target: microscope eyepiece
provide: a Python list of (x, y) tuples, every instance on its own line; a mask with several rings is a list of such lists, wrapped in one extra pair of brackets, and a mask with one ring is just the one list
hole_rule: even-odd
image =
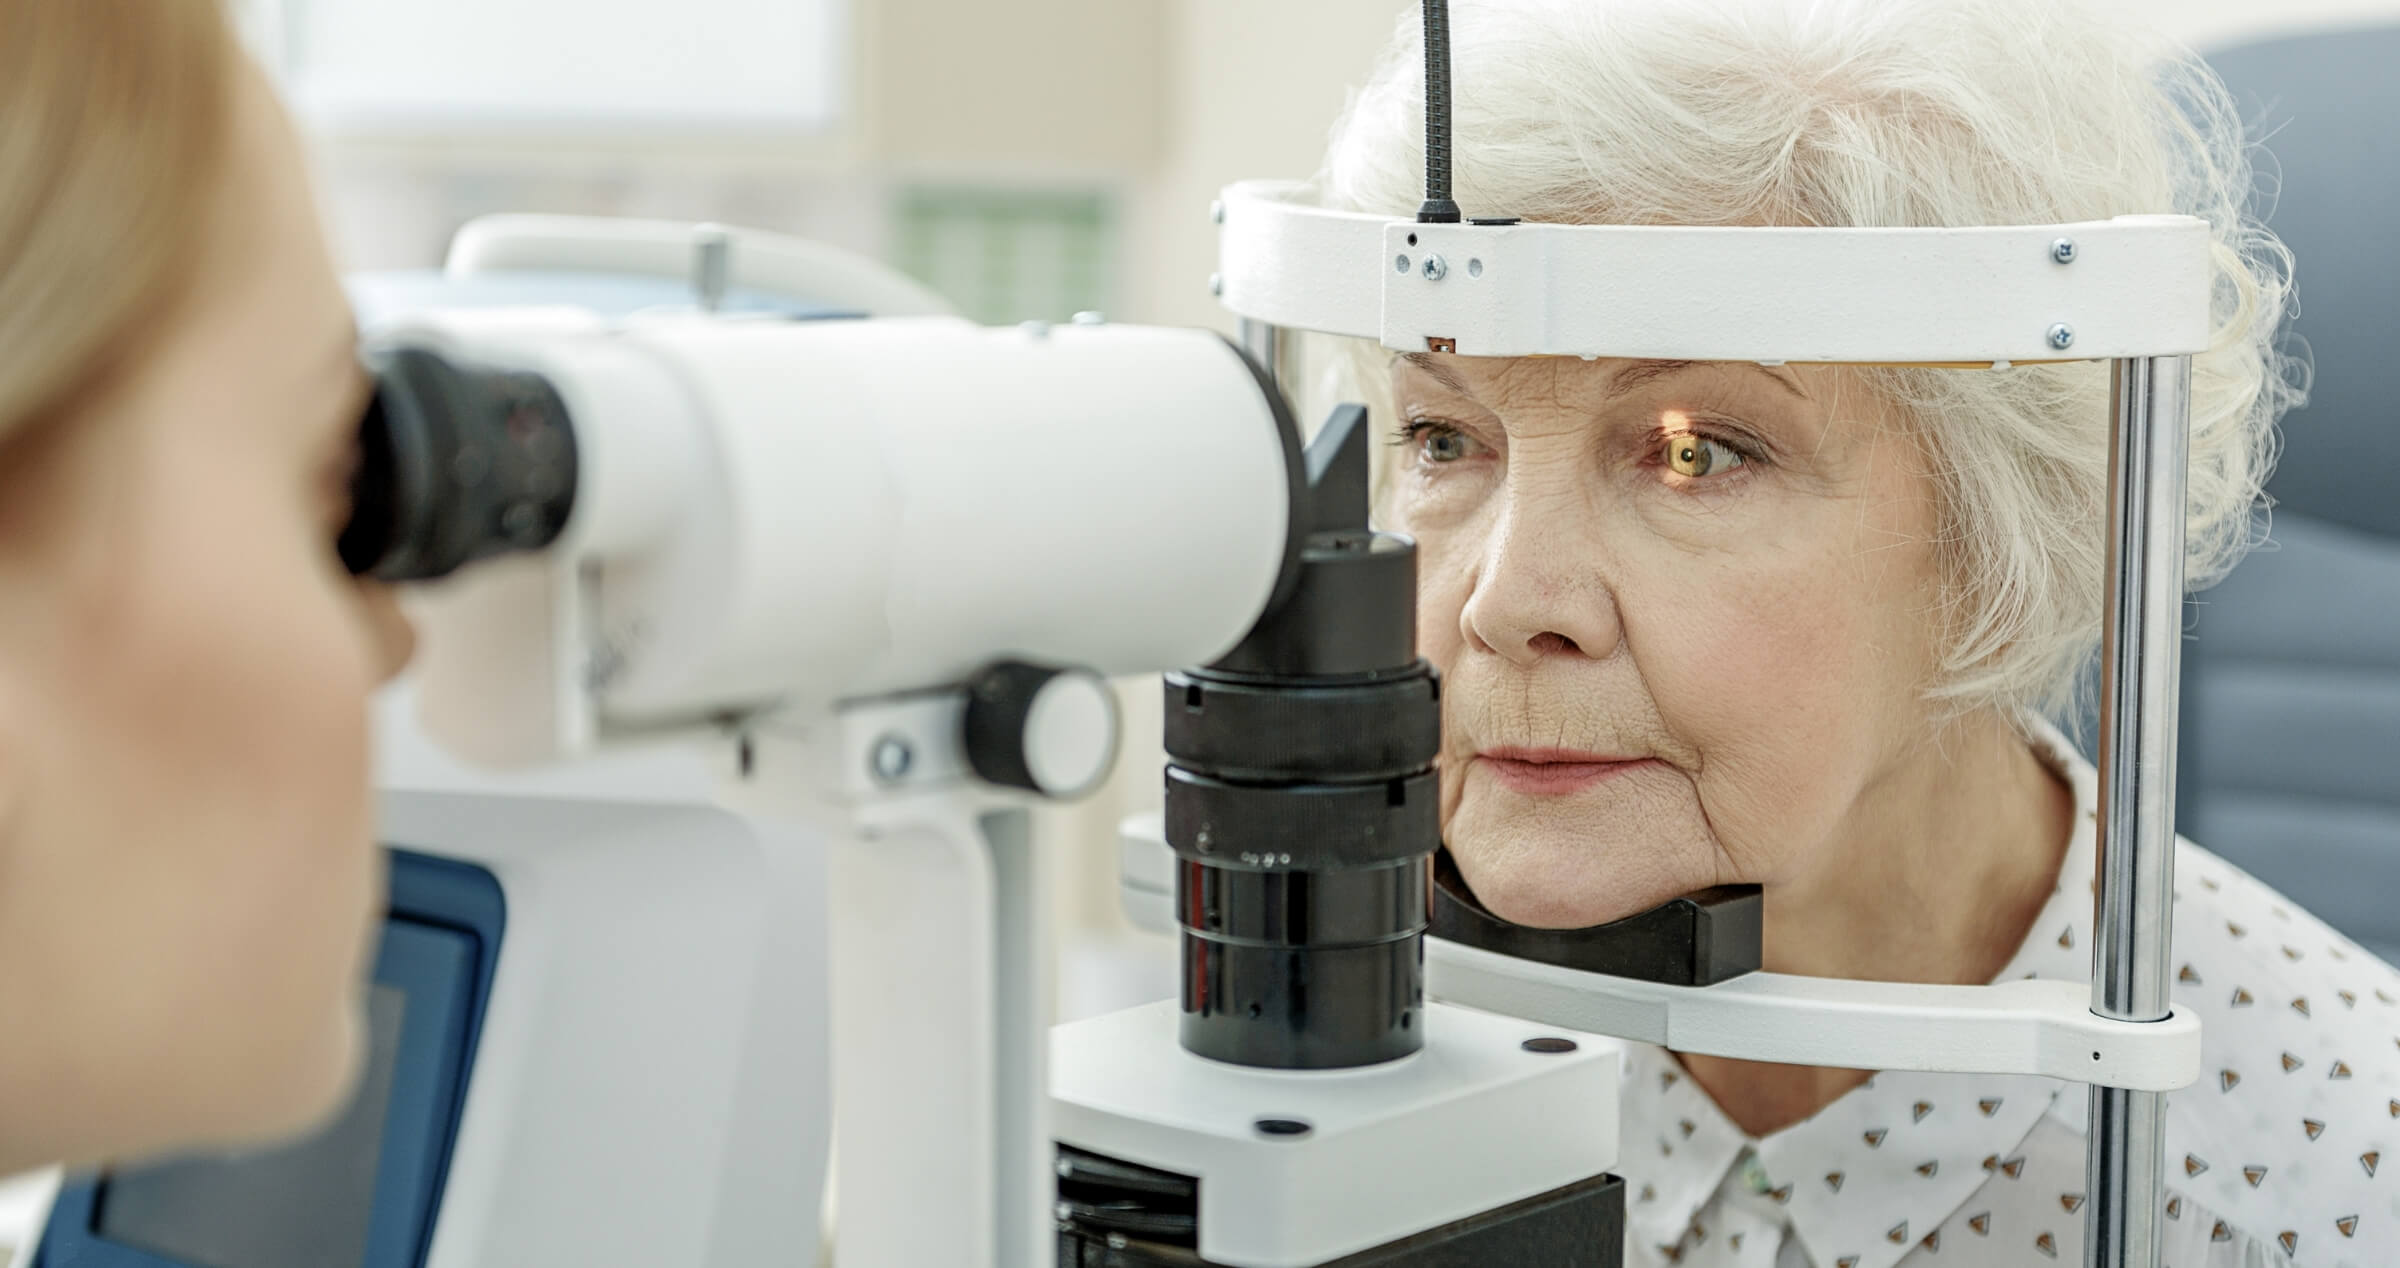
[(352, 513), (338, 540), (339, 558), (352, 575), (393, 582), (437, 579), (481, 558), (548, 547), (563, 531), (577, 495), (578, 451), (572, 422), (557, 389), (540, 374), (463, 365), (424, 347), (404, 346), (378, 354), (369, 364), (377, 383), (361, 423)]

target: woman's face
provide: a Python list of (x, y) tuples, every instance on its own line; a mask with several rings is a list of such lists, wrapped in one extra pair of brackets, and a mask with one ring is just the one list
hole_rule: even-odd
[(386, 595), (353, 583), (335, 559), (355, 427), (368, 386), (356, 363), (350, 313), (323, 246), (296, 144), (264, 86), (246, 74), (218, 216), (195, 230), (199, 270), (193, 295), (153, 350), (93, 409), (15, 447), (0, 483), (0, 869), (0, 1115), (13, 1149), (79, 1159), (271, 1136), (306, 1125), (336, 1106), (348, 1086), (360, 1037), (355, 997), (381, 896), (368, 793), (367, 697), (407, 656), (408, 634)]
[(1918, 445), (1851, 372), (1821, 367), (1411, 354), (1392, 363), (1402, 454), (1386, 490), (1386, 517), (1420, 543), (1419, 644), (1446, 677), (1441, 820), (1465, 879), (1498, 915), (1533, 926), (1582, 926), (1619, 918), (1712, 883), (1788, 883), (1835, 858), (1844, 825), (1932, 733), (1922, 691), (1933, 679), (1939, 606), (1935, 488)]

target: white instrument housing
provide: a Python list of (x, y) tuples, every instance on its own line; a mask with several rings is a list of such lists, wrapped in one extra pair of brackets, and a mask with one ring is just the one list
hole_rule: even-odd
[[(1052, 1119), (1060, 1143), (1194, 1177), (1199, 1183), (1199, 1257), (1238, 1268), (1305, 1268), (1388, 1243), (1605, 1173), (1618, 1162), (1618, 1046), (1593, 1036), (1461, 1008), (1427, 1005), (1424, 1049), (1395, 1061), (1353, 1069), (1290, 1071), (1236, 1066), (1196, 1056), (1177, 1043), (1177, 1002), (1164, 1001), (1054, 1028), (1052, 1035)], [(1260, 1118), (1292, 1119), (1310, 1129), (1294, 1137), (1266, 1138), (1255, 1127)], [(1525, 1040), (1567, 1039), (1564, 1051), (1527, 1049)]]
[(452, 242), (444, 270), (456, 279), (491, 275), (595, 274), (645, 276), (691, 282), (703, 305), (727, 290), (803, 298), (830, 309), (883, 317), (951, 315), (956, 309), (937, 293), (879, 261), (822, 243), (785, 235), (722, 225), (643, 219), (531, 214), (482, 216), (462, 227)]
[(507, 924), (429, 1254), (429, 1268), (621, 1262), (629, 1246), (674, 1246), (676, 1262), (715, 1267), (808, 1262), (818, 1231), (817, 1182), (826, 1170), (826, 1148), (822, 843), (805, 831), (742, 819), (714, 807), (388, 791), (382, 797), (385, 840), (475, 862), (495, 875), (508, 897)]
[(537, 371), (555, 384), (575, 428), (581, 468), (577, 500), (559, 544), (535, 557), (486, 565), (434, 590), (420, 612), (426, 635), (418, 676), (426, 726), (452, 750), (487, 764), (522, 765), (583, 753), (605, 740), (955, 683), (998, 655), (1113, 674), (1210, 661), (1236, 644), (1265, 606), (1286, 564), (1296, 436), (1239, 352), (1209, 332), (1101, 325), (984, 328), (954, 318), (800, 321), (675, 314), (608, 325), (566, 309), (533, 313), (432, 315), (384, 334), (491, 368)]
[[(2200, 1024), (2181, 1009), (2159, 1022), (2120, 1022), (2093, 1013), (2087, 984), (2049, 979), (1970, 985), (1859, 981), (1756, 972), (1705, 987), (1665, 985), (1510, 956), (1429, 935), (1426, 939), (1426, 992), (1433, 999), (1504, 1015), (1691, 1052), (1789, 1064), (1962, 1073), (2022, 1074), (2156, 1091), (2190, 1086), (2200, 1075)], [(1122, 825), (1118, 851), (1122, 908), (1134, 924), (1153, 933), (1176, 934), (1174, 855), (1166, 843), (1163, 815), (1130, 816)]]
[(1981, 364), (2198, 353), (2208, 346), (2211, 266), (2209, 226), (2193, 217), (2148, 215), (2062, 225), (1851, 229), (1698, 226), (1426, 223), (1311, 206), (1309, 185), (1250, 180), (1225, 188), (1219, 205), (1221, 302), (1241, 317), (1279, 327), (1373, 339), (1396, 351), (1488, 356), (1558, 355), (1771, 362)]

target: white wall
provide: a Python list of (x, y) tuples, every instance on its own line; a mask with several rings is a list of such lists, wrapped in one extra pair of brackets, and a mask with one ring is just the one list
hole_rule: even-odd
[(1214, 265), (1215, 233), (1206, 211), (1218, 188), (1241, 178), (1310, 176), (1316, 170), (1331, 124), (1390, 37), (1408, 0), (1170, 0), (1165, 138), (1158, 166), (1146, 190), (1145, 266), (1128, 315), (1147, 321), (1232, 328), (1206, 287)]
[(2139, 15), (2192, 45), (2203, 49), (2245, 41), (2260, 36), (2400, 21), (2400, 0), (2285, 0), (2279, 4), (2263, 0), (2107, 0), (2123, 12)]

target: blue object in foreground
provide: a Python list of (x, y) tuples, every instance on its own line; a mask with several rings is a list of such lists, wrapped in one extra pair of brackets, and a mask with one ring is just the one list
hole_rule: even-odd
[(176, 1160), (70, 1183), (58, 1196), (34, 1268), (421, 1268), (428, 1252), (506, 918), (502, 890), (490, 872), (468, 864), (393, 849), (390, 853), (390, 907), (367, 1003), (368, 1051), (365, 1070), (351, 1104), (335, 1122), (307, 1140), (273, 1150)]

